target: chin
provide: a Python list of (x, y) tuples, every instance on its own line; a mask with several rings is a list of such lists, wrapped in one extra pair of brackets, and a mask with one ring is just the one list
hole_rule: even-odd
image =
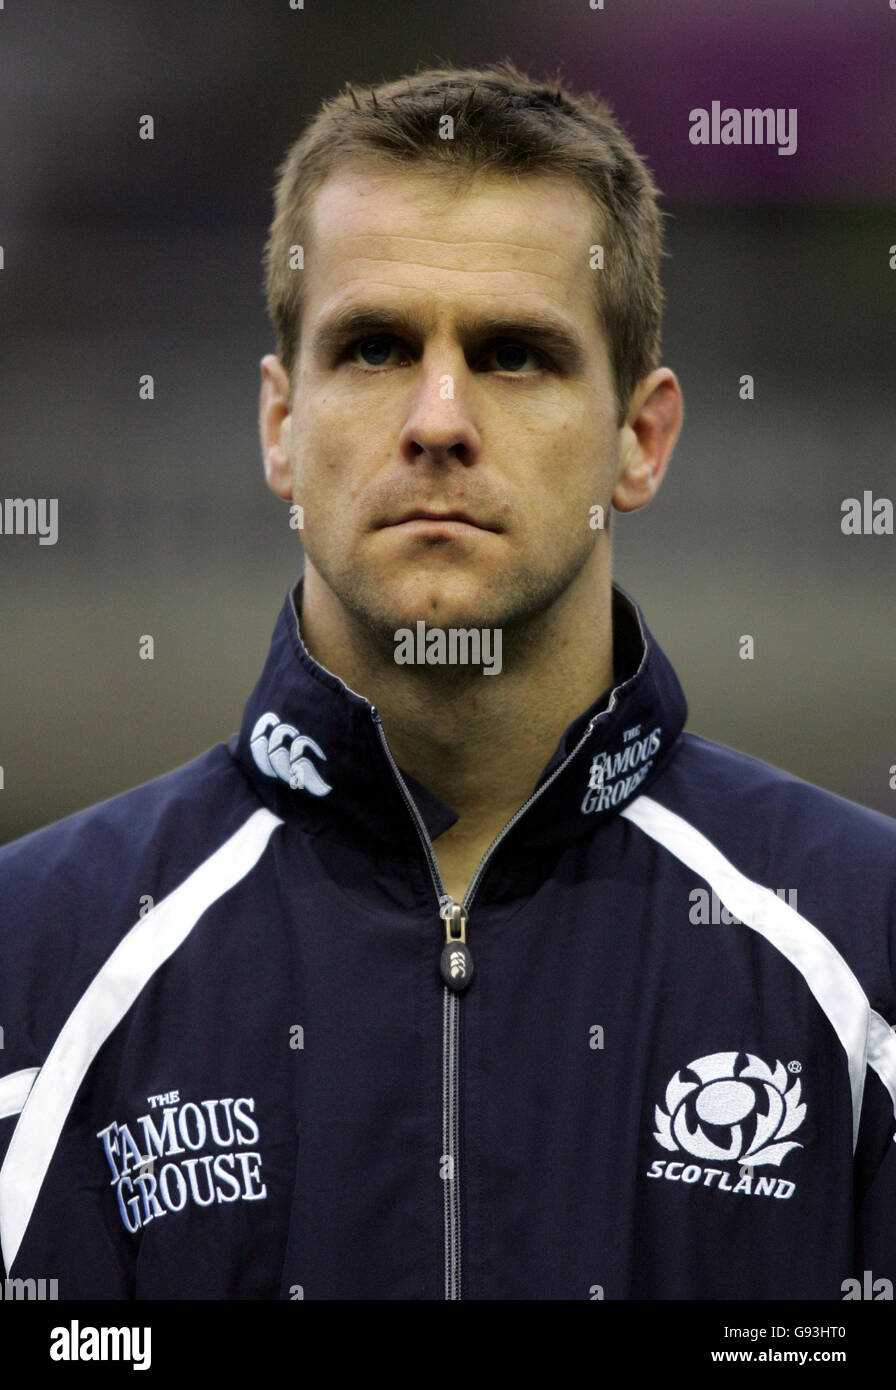
[(430, 576), (419, 572), (398, 583), (385, 585), (384, 592), (391, 600), (390, 607), (407, 615), (408, 621), (422, 619), (433, 625), (450, 626), (465, 626), (474, 620), (473, 615), (478, 615), (486, 605), (492, 607), (494, 602), (494, 586), (490, 578), (444, 574)]

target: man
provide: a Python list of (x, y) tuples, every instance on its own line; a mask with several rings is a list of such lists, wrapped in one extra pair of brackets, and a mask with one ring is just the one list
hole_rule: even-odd
[(305, 573), (288, 597), (239, 735), (165, 777), (23, 839), (0, 855), (4, 1058), (0, 1232), (7, 1273), (58, 1278), (60, 1297), (550, 1299), (846, 1297), (870, 1270), (876, 1297), (895, 1276), (894, 828), (892, 822), (736, 752), (683, 732), (686, 704), (674, 672), (633, 603), (611, 580), (611, 511), (642, 508), (659, 488), (682, 422), (681, 388), (660, 360), (659, 219), (651, 176), (604, 106), (501, 66), (475, 71), (436, 70), (327, 103), (283, 163), (265, 264), (278, 352), (263, 359), (259, 425), (267, 478), (302, 527)]

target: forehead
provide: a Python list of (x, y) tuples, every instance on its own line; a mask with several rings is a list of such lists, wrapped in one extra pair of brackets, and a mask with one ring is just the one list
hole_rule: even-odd
[(460, 298), (463, 302), (512, 299), (531, 308), (547, 302), (577, 316), (593, 314), (589, 249), (594, 237), (594, 206), (584, 189), (572, 178), (538, 174), (517, 179), (504, 174), (480, 173), (460, 185), (451, 173), (419, 168), (404, 170), (365, 165), (340, 168), (325, 181), (314, 199), (309, 222), (309, 251), (305, 287), (307, 312), (362, 285)]

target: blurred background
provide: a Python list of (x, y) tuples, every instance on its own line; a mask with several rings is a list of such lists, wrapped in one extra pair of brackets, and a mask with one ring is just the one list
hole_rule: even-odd
[[(263, 481), (257, 421), (260, 358), (274, 347), (263, 300), (261, 262), (276, 167), (307, 115), (345, 83), (389, 79), (436, 60), (468, 65), (508, 56), (538, 77), (560, 69), (574, 88), (601, 92), (652, 167), (668, 217), (664, 356), (683, 384), (687, 419), (664, 486), (648, 510), (615, 518), (615, 571), (677, 667), (691, 710), (688, 727), (888, 814), (896, 814), (889, 768), (896, 763), (896, 536), (844, 536), (840, 504), (867, 491), (896, 500), (894, 433), (896, 182), (896, 10), (880, 0), (605, 0), (602, 11), (581, 0), (458, 0), (438, 5), (270, 0), (8, 3), (0, 12), (0, 497), (58, 497), (60, 534), (54, 547), (26, 535), (0, 535), (0, 842), (171, 769), (237, 729), (286, 591), (303, 565), (296, 531)], [(737, 108), (797, 108), (798, 150), (788, 158), (770, 147), (692, 146), (689, 111), (716, 101)], [(155, 375), (155, 401), (138, 399), (138, 377)], [(740, 635), (755, 637), (755, 660), (738, 659)], [(138, 139), (139, 118), (154, 115), (155, 141)], [(139, 660), (140, 635), (154, 635), (155, 660)], [(755, 377), (755, 400), (739, 399), (740, 376)]]

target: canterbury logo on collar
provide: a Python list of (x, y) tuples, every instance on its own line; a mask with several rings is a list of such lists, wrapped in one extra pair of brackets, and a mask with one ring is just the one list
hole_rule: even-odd
[(255, 763), (264, 775), (286, 781), (294, 790), (303, 790), (319, 797), (327, 794), (333, 789), (324, 780), (304, 751), (309, 748), (320, 758), (326, 761), (326, 754), (311, 737), (301, 735), (294, 726), (281, 722), (278, 715), (267, 711), (255, 723), (250, 740), (250, 747)]

